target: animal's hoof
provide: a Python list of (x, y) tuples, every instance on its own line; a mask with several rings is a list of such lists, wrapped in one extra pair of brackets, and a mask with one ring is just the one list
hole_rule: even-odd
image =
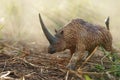
[(70, 70), (75, 70), (75, 66), (73, 65), (68, 64), (66, 67)]

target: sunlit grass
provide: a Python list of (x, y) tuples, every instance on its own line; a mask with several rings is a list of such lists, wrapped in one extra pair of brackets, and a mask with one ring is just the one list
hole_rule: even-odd
[(120, 18), (118, 16), (120, 15), (119, 8), (120, 1), (118, 0), (115, 1), (111, 0), (50, 0), (52, 1), (44, 0), (10, 0), (6, 1), (4, 0), (0, 0), (0, 17), (4, 17), (5, 21), (5, 26), (2, 31), (5, 38), (6, 37), (13, 38), (16, 40), (29, 40), (34, 38), (35, 39), (39, 41), (47, 41), (44, 36), (40, 26), (38, 17), (38, 13), (42, 13), (41, 14), (45, 23), (52, 33), (54, 34), (54, 29), (57, 28), (64, 26), (66, 23), (72, 19), (77, 18), (82, 18), (92, 23), (99, 24), (105, 26), (104, 21), (104, 19), (108, 16), (110, 16), (111, 20), (110, 21), (110, 30), (113, 36), (113, 40), (115, 44), (119, 43), (120, 38), (119, 37), (120, 32), (118, 31), (120, 30), (119, 25)]

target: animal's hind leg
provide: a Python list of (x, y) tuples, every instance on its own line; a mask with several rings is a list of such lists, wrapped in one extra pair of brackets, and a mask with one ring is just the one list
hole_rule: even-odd
[(75, 68), (77, 64), (78, 61), (82, 60), (85, 54), (85, 46), (82, 44), (80, 44), (80, 47), (77, 43), (75, 54), (74, 52), (69, 63), (67, 66), (67, 68), (72, 69), (70, 70), (75, 70)]
[(67, 64), (67, 68), (71, 70), (75, 70), (75, 68), (77, 64), (78, 61), (82, 60), (84, 52), (82, 51), (77, 51), (79, 52), (75, 52), (72, 56), (68, 65)]

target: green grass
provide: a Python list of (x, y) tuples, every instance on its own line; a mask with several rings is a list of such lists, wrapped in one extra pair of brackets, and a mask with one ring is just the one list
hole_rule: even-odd
[[(107, 64), (101, 64), (103, 63), (97, 64), (95, 66), (95, 71), (99, 72), (103, 72), (106, 76), (102, 78), (104, 79), (101, 79), (99, 80), (104, 80), (105, 79), (106, 80), (105, 78), (110, 78), (110, 76), (112, 76), (117, 80), (120, 78), (120, 58), (118, 54), (119, 53), (113, 53), (111, 56), (110, 52), (105, 51), (102, 47), (101, 49), (103, 52), (106, 58), (108, 58), (108, 59), (110, 62), (109, 68), (106, 69)], [(112, 58), (114, 58), (114, 62), (113, 59)]]

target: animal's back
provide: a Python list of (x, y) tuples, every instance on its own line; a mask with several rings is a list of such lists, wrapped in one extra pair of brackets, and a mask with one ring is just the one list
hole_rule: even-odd
[(112, 43), (112, 37), (109, 31), (110, 30), (108, 30), (104, 27), (98, 26), (100, 25), (95, 25), (85, 21), (82, 19), (74, 19), (66, 25), (60, 30), (64, 30), (64, 35), (65, 39), (68, 44), (68, 47), (75, 47), (78, 42), (84, 44), (86, 49), (86, 50), (91, 51), (89, 50), (95, 49), (93, 48), (99, 45), (103, 45), (103, 46), (107, 44), (105, 43), (110, 43), (107, 45), (111, 45)]

